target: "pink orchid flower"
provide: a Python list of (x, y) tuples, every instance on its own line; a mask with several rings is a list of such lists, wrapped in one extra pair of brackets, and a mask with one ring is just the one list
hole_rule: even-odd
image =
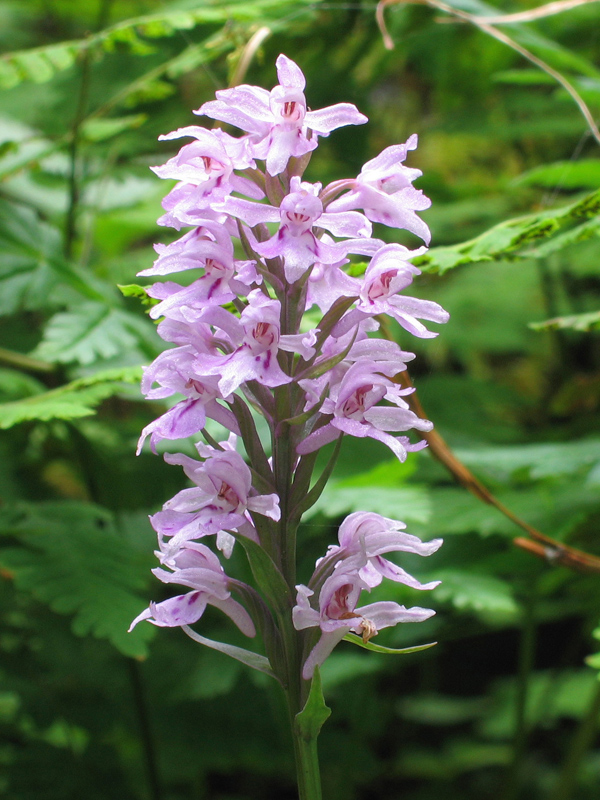
[(205, 103), (195, 113), (232, 124), (249, 133), (249, 140), (253, 157), (266, 160), (266, 168), (270, 175), (278, 175), (285, 169), (290, 158), (301, 156), (317, 148), (317, 136), (328, 136), (330, 132), (342, 126), (367, 123), (367, 118), (350, 103), (342, 103), (316, 111), (308, 111), (304, 94), (305, 78), (298, 65), (284, 55), (280, 55), (276, 61), (279, 84), (270, 92), (258, 87), (243, 85), (216, 92), (217, 100)]

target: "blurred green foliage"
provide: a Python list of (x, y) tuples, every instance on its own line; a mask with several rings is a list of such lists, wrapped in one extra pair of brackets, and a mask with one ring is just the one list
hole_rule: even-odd
[[(162, 345), (131, 284), (153, 260), (152, 243), (173, 234), (155, 228), (165, 188), (147, 170), (174, 152), (156, 136), (197, 120), (190, 113), (230, 81), (252, 36), (264, 25), (272, 31), (253, 57), (245, 81), (271, 88), (279, 51), (298, 61), (306, 75), (311, 107), (351, 101), (370, 117), (370, 125), (339, 131), (321, 143), (306, 178), (323, 182), (353, 175), (380, 150), (418, 131), (421, 143), (410, 164), (424, 170), (419, 185), (434, 202), (426, 217), (436, 245), (420, 260), (424, 273), (415, 290), (447, 307), (452, 318), (436, 341), (398, 341), (419, 353), (413, 377), (424, 408), (457, 455), (512, 511), (553, 538), (599, 556), (600, 509), (599, 149), (568, 93), (510, 49), (467, 24), (442, 24), (439, 12), (423, 6), (400, 4), (385, 11), (395, 50), (384, 48), (371, 2), (241, 0), (0, 0), (0, 429), (0, 653), (0, 794), (15, 800), (251, 800), (294, 797), (291, 748), (279, 696), (265, 677), (172, 631), (142, 625), (127, 635), (128, 622), (161, 590), (150, 574), (154, 536), (146, 518), (185, 483), (180, 472), (147, 453), (134, 457), (138, 433), (162, 408), (141, 400), (135, 382)], [(600, 779), (598, 750), (599, 578), (542, 562), (511, 544), (519, 529), (495, 509), (469, 494), (425, 451), (400, 466), (375, 442), (345, 442), (333, 480), (303, 525), (302, 571), (308, 575), (345, 513), (362, 508), (402, 519), (421, 537), (445, 536), (445, 546), (424, 565), (410, 556), (402, 562), (422, 580), (444, 580), (431, 596), (438, 615), (419, 627), (403, 626), (379, 638), (394, 649), (436, 640), (439, 646), (412, 655), (386, 656), (341, 645), (322, 668), (326, 702), (334, 710), (321, 735), (324, 794), (329, 800), (434, 800), (442, 791), (447, 800), (595, 800)], [(597, 117), (600, 110), (600, 5), (590, 2), (569, 12), (502, 29), (570, 79)], [(475, 14), (531, 8), (525, 0), (493, 8), (476, 0), (460, 0), (454, 5)], [(207, 613), (201, 629), (216, 639), (239, 643), (220, 618)], [(396, 584), (372, 594), (414, 605), (422, 598)], [(231, 570), (249, 569), (236, 551)], [(411, 245), (409, 233), (381, 231)]]

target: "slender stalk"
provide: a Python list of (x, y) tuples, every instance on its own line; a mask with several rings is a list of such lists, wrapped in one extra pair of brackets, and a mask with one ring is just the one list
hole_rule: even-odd
[(153, 735), (149, 719), (139, 663), (132, 659), (127, 659), (132, 687), (134, 705), (137, 713), (143, 747), (145, 770), (151, 800), (162, 800), (162, 793), (156, 765), (157, 761)]
[(530, 684), (530, 679), (535, 660), (536, 638), (536, 625), (534, 615), (534, 596), (530, 594), (526, 599), (524, 609), (520, 643), (516, 701), (515, 706), (515, 728), (513, 742), (513, 757), (507, 782), (502, 800), (516, 800), (520, 794), (524, 764), (526, 755), (529, 731), (526, 715)]
[[(310, 684), (301, 678), (302, 656), (300, 649), (300, 637), (289, 620), (282, 620), (283, 637), (287, 663), (288, 679), (286, 694), (290, 728), (293, 744), (299, 800), (322, 800), (322, 795), (317, 741), (322, 721), (315, 726), (309, 723), (301, 724), (299, 715), (302, 713), (308, 698)], [(286, 636), (285, 628), (288, 628)]]
[(4, 348), (0, 348), (0, 363), (5, 363), (25, 371), (42, 372), (52, 372), (56, 369), (55, 365), (32, 357), (21, 353)]
[(64, 254), (67, 259), (71, 258), (76, 234), (76, 224), (80, 193), (80, 130), (85, 114), (89, 92), (89, 87), (91, 56), (90, 49), (86, 49), (82, 56), (81, 75), (80, 86), (76, 110), (71, 129), (71, 135), (69, 149), (69, 157), (70, 161), (68, 185), (69, 200), (65, 224), (64, 245)]
[(592, 745), (598, 728), (600, 713), (600, 683), (598, 683), (593, 692), (588, 713), (582, 720), (573, 737), (554, 790), (549, 797), (549, 800), (569, 800), (575, 796), (577, 780), (582, 761)]
[[(81, 127), (85, 120), (89, 97), (90, 73), (93, 54), (93, 48), (91, 44), (84, 51), (81, 58), (81, 77), (76, 109), (70, 132), (69, 151), (70, 164), (68, 186), (69, 200), (65, 224), (64, 247), (64, 256), (71, 259), (76, 233), (77, 216), (80, 197), (80, 176), (81, 170), (80, 147), (80, 133)], [(100, 0), (95, 29), (103, 28), (108, 21), (113, 0)]]
[(298, 729), (294, 719), (292, 725), (299, 800), (322, 800), (322, 794), (317, 744), (317, 736), (312, 736), (306, 739)]

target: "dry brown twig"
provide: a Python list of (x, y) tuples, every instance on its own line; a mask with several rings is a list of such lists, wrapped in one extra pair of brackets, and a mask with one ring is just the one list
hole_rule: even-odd
[[(429, 451), (453, 476), (458, 482), (480, 500), (494, 507), (529, 535), (531, 539), (517, 537), (512, 541), (515, 545), (554, 565), (560, 565), (579, 572), (600, 574), (600, 558), (560, 542), (546, 535), (520, 518), (502, 503), (456, 456), (441, 435), (435, 429), (428, 432), (418, 431), (419, 436), (428, 444)], [(414, 389), (406, 398), (412, 411), (421, 419), (428, 419), (407, 371), (403, 371), (392, 379), (403, 388)], [(377, 317), (383, 337), (390, 341), (395, 341), (385, 318)]]
[[(564, 544), (547, 536), (517, 516), (487, 489), (455, 455), (440, 434), (436, 430), (418, 433), (427, 442), (432, 453), (462, 485), (479, 499), (493, 506), (529, 535), (533, 541), (519, 537), (514, 540), (514, 544), (543, 559), (552, 564), (558, 564), (580, 572), (590, 572), (600, 574), (600, 558)], [(406, 398), (412, 411), (422, 419), (428, 419), (415, 391)], [(407, 371), (398, 375), (394, 380), (404, 388), (413, 387)]]
[(527, 12), (517, 14), (488, 17), (473, 15), (448, 5), (440, 0), (379, 0), (376, 11), (376, 17), (382, 36), (385, 47), (392, 50), (395, 46), (385, 24), (384, 11), (386, 7), (406, 3), (426, 5), (449, 14), (456, 20), (471, 23), (487, 34), (510, 47), (550, 76), (565, 89), (575, 102), (583, 115), (594, 138), (600, 145), (600, 131), (588, 106), (569, 80), (556, 70), (504, 33), (495, 28), (493, 24), (507, 24), (531, 20), (563, 12), (577, 6), (600, 1), (598, 0), (560, 0)]
[(480, 16), (479, 19), (489, 24), (509, 24), (527, 22), (561, 13), (582, 5), (587, 5), (600, 0), (557, 0), (557, 2), (552, 2), (536, 8), (521, 12), (510, 14), (491, 16)]
[(262, 44), (272, 33), (272, 29), (264, 25), (253, 34), (244, 47), (229, 84), (229, 88), (237, 86), (243, 81), (252, 60)]

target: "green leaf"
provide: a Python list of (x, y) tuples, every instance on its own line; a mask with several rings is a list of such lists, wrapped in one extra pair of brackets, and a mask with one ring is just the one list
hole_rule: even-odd
[(481, 697), (461, 697), (432, 693), (428, 693), (404, 698), (398, 703), (398, 712), (402, 718), (423, 725), (442, 726), (463, 724), (484, 715), (487, 709), (486, 699)]
[(308, 520), (319, 512), (329, 518), (335, 518), (355, 511), (370, 510), (394, 519), (401, 519), (406, 522), (426, 522), (431, 514), (431, 506), (428, 491), (424, 486), (412, 485), (382, 486), (375, 483), (368, 485), (356, 485), (353, 479), (338, 481), (330, 481), (317, 502), (305, 513), (304, 518)]
[(408, 654), (428, 649), (436, 645), (438, 642), (433, 642), (421, 645), (398, 649), (385, 647), (385, 646), (375, 644), (370, 641), (365, 641), (360, 637), (353, 634), (348, 634), (343, 637), (343, 640), (351, 643), (357, 646), (373, 652), (385, 654)]
[(556, 41), (546, 37), (530, 26), (524, 25), (512, 30), (515, 40), (535, 54), (540, 55), (546, 62), (560, 70), (573, 71), (582, 75), (594, 78), (600, 77), (600, 73), (595, 65), (581, 54), (565, 47)]
[(543, 322), (531, 323), (528, 326), (534, 330), (560, 330), (567, 329), (584, 332), (600, 329), (600, 311), (594, 311), (585, 313), (553, 318)]
[(532, 480), (538, 480), (549, 477), (568, 476), (582, 469), (592, 467), (600, 462), (600, 438), (589, 438), (584, 440), (500, 447), (485, 447), (468, 449), (460, 448), (455, 451), (457, 458), (473, 469), (481, 468), (497, 479), (506, 479), (518, 472), (527, 471), (527, 476)]
[(521, 85), (545, 85), (549, 84), (553, 85), (557, 82), (551, 76), (540, 70), (523, 68), (525, 69), (504, 70), (496, 73), (491, 77), (495, 82)]
[(277, 612), (284, 612), (292, 606), (290, 591), (284, 577), (268, 554), (259, 544), (240, 534), (235, 538), (244, 547), (257, 587), (261, 591)]
[(465, 773), (487, 770), (505, 769), (511, 764), (512, 750), (508, 744), (482, 742), (471, 739), (461, 740), (453, 739), (441, 749), (420, 747), (407, 749), (399, 760), (397, 767), (403, 775), (413, 779), (442, 782), (449, 785)]
[(147, 114), (135, 114), (119, 118), (104, 119), (92, 118), (86, 121), (81, 127), (81, 133), (84, 138), (91, 142), (97, 142), (106, 140), (124, 131), (138, 128), (145, 123), (148, 118)]
[(316, 666), (313, 675), (309, 695), (302, 711), (296, 714), (295, 721), (297, 729), (304, 740), (308, 742), (315, 741), (323, 725), (330, 715), (332, 710), (325, 703), (322, 688), (322, 684), (319, 667)]
[(80, 48), (76, 42), (67, 42), (18, 52), (3, 54), (0, 58), (0, 88), (7, 89), (12, 88), (22, 81), (29, 80), (39, 83), (48, 81), (58, 72), (69, 68), (74, 63), (78, 49), (82, 49), (84, 42), (80, 43)]
[(577, 161), (562, 161), (541, 165), (522, 174), (512, 182), (516, 185), (539, 186), (553, 189), (557, 186), (560, 190), (569, 189), (596, 189), (600, 184), (600, 159), (581, 159)]
[(360, 676), (373, 674), (382, 670), (386, 659), (375, 656), (366, 657), (358, 652), (350, 652), (345, 647), (342, 651), (334, 651), (325, 661), (321, 667), (322, 678), (329, 692), (342, 683), (354, 680)]
[(4, 368), (0, 368), (0, 395), (6, 399), (11, 398), (20, 398), (38, 394), (44, 390), (44, 384), (34, 378), (19, 370)]
[(148, 554), (132, 546), (125, 537), (117, 533), (112, 515), (95, 505), (71, 502), (50, 502), (3, 508), (0, 512), (0, 535), (18, 539), (20, 546), (10, 546), (0, 549), (0, 565), (13, 579), (18, 589), (31, 594), (59, 614), (73, 615), (72, 628), (78, 637), (91, 634), (99, 638), (106, 638), (125, 655), (139, 657), (147, 656), (147, 643), (154, 634), (153, 626), (139, 626), (129, 635), (126, 630), (145, 604), (138, 593), (146, 588), (151, 563)]
[(58, 229), (46, 222), (42, 222), (36, 213), (30, 209), (0, 199), (0, 248), (2, 255), (0, 266), (0, 314), (10, 314), (23, 309), (32, 310), (48, 307), (52, 302), (52, 294), (66, 285), (85, 297), (103, 301), (103, 295), (92, 280), (67, 263), (62, 256), (62, 236)]
[(243, 671), (241, 662), (235, 659), (222, 659), (219, 652), (208, 648), (196, 648), (196, 657), (186, 679), (179, 680), (175, 689), (177, 698), (184, 702), (191, 700), (204, 700), (229, 694)]
[(93, 292), (82, 278), (63, 261), (61, 253), (61, 235), (57, 229), (43, 221), (30, 209), (0, 199), (0, 248), (2, 255), (0, 266), (0, 314), (11, 314), (22, 309), (32, 310), (47, 307), (53, 291), (61, 286), (61, 282), (66, 282), (79, 291)]
[(586, 241), (600, 235), (600, 218), (596, 217), (555, 236), (529, 251), (528, 257), (537, 258), (544, 258), (571, 245)]
[(124, 297), (134, 297), (139, 299), (142, 305), (150, 308), (161, 302), (159, 299), (150, 297), (147, 291), (147, 288), (136, 284), (119, 285), (116, 286), (120, 290)]
[[(596, 653), (585, 658), (585, 663), (594, 669), (600, 670), (600, 653)], [(600, 673), (598, 678), (600, 681)]]
[(1, 56), (0, 61), (0, 88), (6, 89), (10, 89), (22, 82), (22, 76), (15, 63), (13, 63)]
[[(597, 485), (590, 474), (587, 480), (576, 474), (542, 481), (509, 489), (499, 489), (495, 491), (496, 497), (518, 517), (551, 536), (560, 540), (572, 532), (587, 519), (597, 513), (600, 506)], [(463, 489), (441, 487), (432, 492), (432, 513), (430, 521), (423, 525), (415, 523), (411, 526), (411, 531), (422, 538), (433, 536), (450, 536), (476, 533), (484, 538), (495, 534), (513, 538), (521, 530), (507, 517), (494, 507), (482, 502)]]
[[(582, 719), (589, 712), (593, 698), (597, 691), (597, 678), (593, 671), (588, 669), (576, 669), (560, 670), (556, 669), (529, 674), (525, 714), (526, 723), (530, 729), (540, 725), (547, 729), (551, 720), (568, 719)], [(513, 678), (498, 683), (493, 693), (491, 706), (479, 723), (481, 731), (486, 738), (509, 739), (514, 732), (514, 708), (519, 689), (517, 681)]]
[(141, 346), (145, 351), (156, 352), (155, 330), (143, 319), (127, 311), (99, 302), (90, 301), (81, 304), (67, 311), (61, 312), (52, 317), (46, 327), (42, 340), (32, 355), (51, 362), (67, 363), (76, 362), (83, 365), (88, 365), (99, 359), (107, 359)]
[(73, 419), (93, 415), (97, 406), (105, 399), (122, 391), (124, 383), (138, 383), (141, 379), (141, 367), (128, 367), (101, 371), (91, 376), (79, 379), (56, 389), (0, 405), (0, 429), (7, 429), (19, 423), (32, 420), (45, 421), (53, 419)]
[(489, 621), (514, 621), (520, 613), (519, 607), (514, 598), (510, 584), (498, 578), (489, 575), (477, 574), (472, 571), (448, 570), (436, 570), (436, 577), (443, 582), (433, 590), (436, 601), (444, 602), (449, 601), (457, 610), (473, 612)]
[[(118, 48), (126, 48), (133, 54), (143, 56), (156, 52), (142, 37), (151, 39), (172, 36), (183, 30), (189, 30), (201, 24), (221, 25), (230, 28), (233, 22), (247, 26), (253, 23), (268, 24), (270, 16), (275, 20), (282, 19), (292, 11), (296, 16), (300, 10), (307, 14), (314, 14), (316, 3), (312, 0), (258, 0), (223, 3), (215, 0), (188, 11), (170, 11), (126, 19), (83, 39), (3, 54), (0, 58), (0, 88), (11, 88), (26, 80), (42, 83), (52, 79), (56, 74), (72, 65), (79, 54), (92, 50), (96, 59), (104, 52), (112, 53)], [(235, 46), (235, 40), (231, 37), (231, 47)]]
[[(432, 248), (427, 254), (414, 258), (414, 263), (428, 272), (438, 272), (442, 274), (448, 270), (460, 265), (511, 258), (528, 258), (545, 257), (546, 253), (532, 246), (551, 238), (562, 228), (578, 223), (586, 219), (600, 214), (600, 189), (566, 206), (502, 222), (475, 238), (455, 245)], [(600, 226), (593, 225), (586, 228), (587, 237), (600, 234)], [(567, 239), (564, 246), (571, 242)]]
[[(519, 23), (512, 23), (508, 32), (511, 38), (542, 58), (558, 70), (573, 70), (584, 75), (599, 76), (596, 66), (582, 55), (569, 49), (552, 39), (546, 37), (530, 25)], [(449, 5), (479, 16), (494, 16), (504, 13), (498, 7), (479, 0), (449, 0)]]

